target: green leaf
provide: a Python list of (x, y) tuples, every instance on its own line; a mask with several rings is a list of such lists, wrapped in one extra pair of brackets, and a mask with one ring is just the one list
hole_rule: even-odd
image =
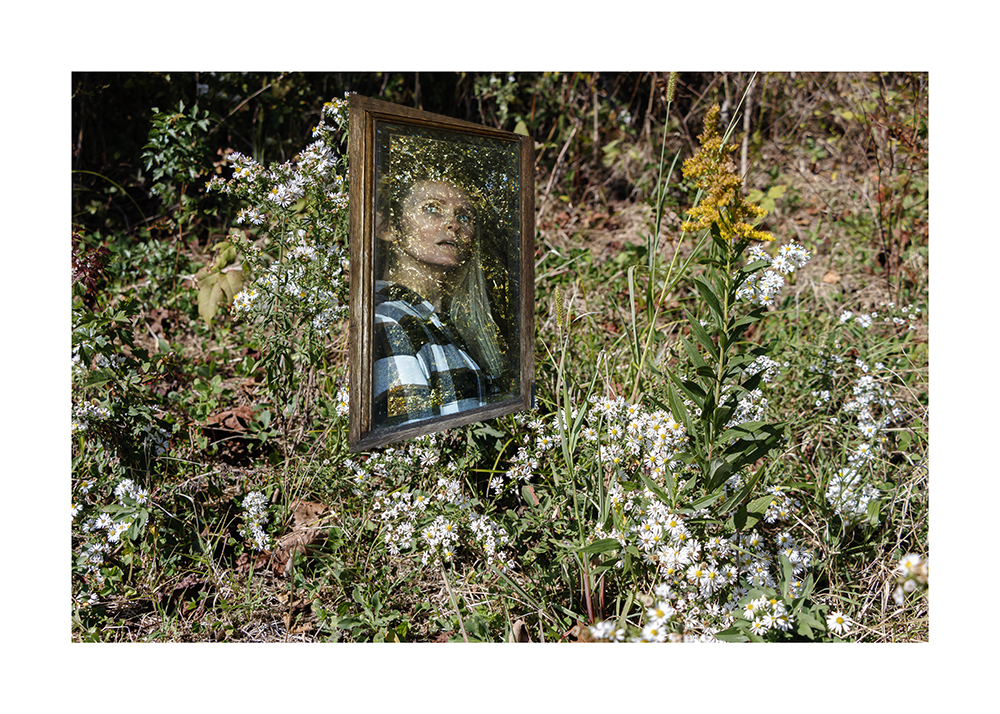
[(729, 524), (736, 530), (743, 531), (753, 528), (764, 517), (767, 507), (772, 499), (771, 495), (752, 500), (749, 504), (741, 505), (729, 520)]
[(722, 631), (715, 633), (716, 638), (725, 642), (738, 642), (743, 643), (751, 641), (747, 636), (734, 625)]
[(693, 366), (697, 369), (707, 366), (707, 364), (701, 355), (691, 342), (681, 335), (680, 339), (682, 346)]
[(729, 524), (733, 530), (740, 531), (744, 531), (752, 527), (757, 523), (759, 519), (750, 515), (745, 505), (741, 505), (731, 517), (729, 520)]
[[(670, 497), (662, 488), (646, 475), (640, 472), (639, 475), (644, 484), (664, 503), (668, 504), (673, 501)], [(669, 478), (673, 478), (671, 474)]]
[(775, 499), (774, 495), (768, 494), (751, 501), (747, 508), (752, 513), (757, 513), (763, 516)]
[(688, 321), (692, 332), (701, 344), (711, 356), (714, 360), (718, 360), (718, 350), (708, 333), (698, 320), (688, 314)]
[(615, 538), (608, 538), (599, 540), (585, 547), (582, 548), (577, 552), (591, 554), (598, 554), (622, 548), (621, 544)]
[(244, 281), (244, 276), (241, 269), (235, 269), (226, 271), (221, 274), (220, 286), (225, 294), (227, 300), (230, 304), (242, 288)]
[(693, 434), (690, 417), (684, 404), (673, 384), (668, 384), (668, 401), (670, 410), (673, 417), (680, 420), (688, 434)]
[(717, 297), (709, 284), (701, 279), (696, 277), (694, 283), (702, 296), (716, 315), (720, 325), (725, 324), (727, 317), (723, 311)]
[(705, 409), (705, 402), (707, 394), (698, 383), (691, 380), (684, 380), (679, 384), (684, 391), (701, 409)]
[(758, 421), (748, 421), (735, 426), (721, 433), (718, 440), (722, 442), (727, 442), (734, 439), (741, 439), (747, 441), (753, 441), (758, 434), (760, 427), (768, 425), (768, 422)]
[(759, 468), (754, 473), (741, 488), (720, 507), (719, 513), (724, 514), (728, 512), (738, 504), (742, 502), (752, 491), (764, 473), (765, 469)]
[(473, 430), (478, 435), (501, 438), (505, 436), (504, 433), (482, 423)]
[(732, 464), (720, 457), (714, 457), (709, 464), (708, 476), (706, 490), (710, 491), (714, 491), (725, 483), (734, 472)]
[(107, 369), (100, 369), (96, 370), (92, 370), (88, 375), (83, 385), (87, 387), (99, 386), (113, 380), (115, 376), (113, 370)]
[(720, 498), (721, 498), (724, 492), (722, 490), (718, 490), (713, 493), (704, 496), (691, 502), (683, 509), (678, 509), (684, 512), (693, 512), (709, 506)]

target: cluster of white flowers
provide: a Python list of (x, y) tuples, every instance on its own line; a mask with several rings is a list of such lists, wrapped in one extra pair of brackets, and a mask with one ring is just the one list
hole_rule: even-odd
[[(731, 418), (726, 425), (727, 429), (749, 421), (760, 421), (764, 420), (768, 404), (768, 401), (763, 392), (759, 387), (747, 393), (739, 400)], [(727, 393), (730, 389), (725, 389), (723, 393)]]
[[(317, 139), (296, 155), (292, 161), (264, 166), (252, 158), (233, 151), (227, 157), (233, 169), (233, 177), (227, 181), (218, 176), (209, 182), (208, 189), (240, 197), (249, 203), (236, 216), (236, 223), (251, 226), (246, 236), (234, 235), (229, 238), (241, 251), (255, 278), (233, 298), (234, 315), (246, 318), (264, 318), (278, 305), (282, 310), (292, 310), (319, 333), (329, 332), (348, 313), (342, 297), (346, 288), (345, 268), (348, 259), (340, 244), (349, 200), (345, 178), (346, 159), (336, 143), (338, 132), (346, 126), (347, 106), (345, 100), (335, 100), (324, 105), (323, 117), (313, 134)], [(269, 243), (282, 249), (277, 255), (266, 255), (260, 250)], [(307, 208), (300, 211), (298, 204), (303, 199)]]
[(834, 512), (846, 522), (851, 523), (858, 523), (868, 518), (868, 512), (869, 504), (878, 498), (879, 492), (872, 486), (864, 482), (858, 470), (853, 468), (841, 468), (831, 479), (826, 490), (825, 497), (828, 503), (834, 508)]
[[(313, 137), (317, 139), (296, 155), (292, 161), (265, 167), (254, 159), (239, 152), (231, 152), (226, 156), (233, 169), (232, 179), (228, 181), (216, 176), (209, 182), (207, 189), (229, 194), (237, 194), (249, 199), (256, 208), (245, 209), (239, 221), (261, 225), (267, 216), (258, 209), (268, 204), (285, 209), (303, 197), (312, 188), (319, 189), (319, 193), (333, 200), (334, 205), (326, 207), (335, 210), (344, 203), (344, 180), (338, 173), (340, 160), (333, 145), (336, 140), (336, 134), (347, 125), (346, 101), (335, 100), (326, 104), (319, 124), (313, 131)], [(333, 119), (333, 127), (326, 123), (327, 118)]]
[(661, 481), (680, 466), (674, 463), (687, 442), (687, 433), (682, 424), (676, 420), (670, 412), (663, 410), (647, 411), (637, 404), (630, 404), (622, 398), (591, 397), (590, 408), (586, 414), (582, 434), (586, 442), (591, 442), (596, 446), (600, 462), (607, 466), (621, 468), (630, 463), (641, 463), (649, 469), (651, 477)]
[(494, 565), (503, 570), (510, 570), (514, 568), (514, 564), (510, 556), (500, 549), (510, 544), (510, 535), (494, 521), (486, 516), (470, 512), (469, 519), (469, 526), (474, 540), (482, 548), (486, 558), (486, 563), (489, 567)]
[[(134, 519), (126, 518), (120, 521), (115, 521), (109, 513), (102, 513), (97, 518), (83, 526), (83, 532), (94, 532), (102, 530), (107, 531), (106, 536), (107, 543), (117, 543), (120, 539), (132, 526)], [(92, 544), (87, 547), (86, 554), (95, 558), (92, 562), (99, 565), (103, 560), (103, 553), (108, 552), (109, 548), (104, 546), (97, 547)], [(116, 496), (121, 498), (116, 488)], [(99, 562), (95, 559), (101, 557)]]
[(764, 519), (766, 523), (771, 524), (781, 521), (788, 521), (795, 510), (801, 506), (800, 502), (788, 494), (782, 486), (777, 485), (773, 485), (765, 488), (765, 493), (772, 497), (764, 514)]
[(266, 214), (262, 213), (255, 207), (246, 207), (239, 212), (236, 219), (236, 223), (239, 224), (246, 222), (256, 226), (262, 225), (267, 218)]
[(93, 578), (95, 582), (99, 584), (104, 581), (104, 577), (99, 568), (105, 563), (105, 555), (110, 554), (111, 548), (108, 541), (103, 539), (86, 544), (83, 549), (78, 564), (82, 565), (85, 575)]
[(136, 505), (143, 505), (147, 503), (148, 499), (148, 493), (146, 489), (138, 486), (130, 479), (123, 479), (114, 490), (114, 494), (121, 505), (131, 505), (125, 500), (127, 499)]
[(748, 251), (748, 257), (751, 262), (764, 261), (768, 263), (768, 267), (749, 276), (737, 291), (737, 298), (764, 305), (772, 305), (785, 284), (785, 276), (804, 266), (812, 257), (801, 245), (791, 244), (781, 246), (776, 257), (771, 257), (762, 246), (755, 244)]
[(789, 367), (789, 363), (782, 364), (765, 355), (759, 355), (748, 365), (743, 370), (749, 375), (755, 375), (763, 372), (761, 380), (765, 384), (770, 383), (777, 377), (781, 369)]
[(920, 308), (910, 305), (897, 310), (894, 302), (883, 303), (881, 311), (863, 312), (855, 313), (850, 310), (843, 310), (839, 317), (839, 325), (854, 323), (864, 329), (869, 328), (881, 318), (881, 324), (897, 327), (907, 326), (907, 330), (916, 330), (921, 313)]
[(929, 558), (923, 558), (918, 554), (909, 553), (899, 561), (896, 571), (898, 584), (893, 594), (894, 601), (901, 606), (905, 601), (906, 595), (913, 592), (927, 589), (929, 580)]
[(341, 387), (338, 391), (335, 398), (336, 405), (335, 409), (338, 416), (345, 417), (349, 415), (349, 406), (350, 402), (349, 397), (349, 389), (346, 387)]
[(92, 421), (98, 422), (107, 420), (111, 415), (110, 410), (100, 405), (96, 399), (91, 400), (74, 406), (71, 424), (71, 429), (73, 433), (84, 431), (88, 429)]
[(743, 609), (742, 617), (750, 623), (750, 631), (754, 634), (762, 637), (767, 634), (770, 630), (775, 629), (786, 632), (792, 629), (793, 621), (783, 602), (775, 598), (757, 597), (742, 604)]
[(443, 515), (438, 515), (431, 524), (421, 530), (421, 539), (428, 548), (424, 552), (421, 558), (423, 565), (438, 565), (442, 562), (449, 563), (454, 560), (458, 539), (458, 529), (455, 523)]
[[(343, 249), (332, 240), (328, 240), (332, 230), (329, 226), (316, 224), (313, 232), (322, 238), (317, 240), (311, 237), (304, 227), (288, 234), (286, 260), (262, 266), (259, 252), (249, 250), (250, 246), (241, 244), (251, 263), (256, 265), (257, 278), (236, 295), (233, 302), (234, 314), (245, 317), (268, 314), (277, 300), (294, 303), (296, 310), (310, 317), (312, 327), (319, 331), (325, 331), (346, 314), (347, 306), (342, 304), (334, 288), (342, 279), (346, 259)], [(322, 275), (322, 280), (317, 280), (315, 275)]]
[[(520, 481), (525, 483), (529, 481), (539, 466), (539, 461), (527, 447), (521, 446), (511, 460), (508, 469), (503, 477), (494, 476), (490, 485), (494, 492), (499, 492), (503, 485), (505, 477), (508, 481)], [(539, 444), (538, 449), (548, 448)], [(542, 435), (540, 439), (546, 436)]]
[(348, 120), (349, 105), (347, 99), (349, 93), (345, 92), (345, 99), (336, 98), (324, 104), (323, 108), (324, 116), (332, 119), (336, 122), (338, 126), (343, 126)]
[[(867, 482), (877, 457), (886, 447), (889, 441), (888, 428), (904, 419), (905, 413), (893, 395), (894, 371), (881, 362), (869, 363), (855, 351), (849, 351), (842, 341), (851, 335), (842, 333), (833, 343), (833, 349), (817, 349), (817, 358), (807, 369), (821, 376), (825, 388), (812, 391), (816, 409), (828, 410), (830, 424), (844, 426), (843, 450), (847, 462), (828, 482), (825, 497), (827, 502), (846, 523), (857, 524), (869, 519), (869, 507), (880, 495), (878, 490)], [(865, 327), (868, 319), (892, 313), (895, 305), (888, 303), (875, 312), (866, 315), (860, 324)], [(892, 329), (898, 327), (900, 318), (887, 318), (883, 322)], [(840, 322), (857, 321), (851, 312), (844, 312)], [(901, 314), (913, 316), (920, 312), (908, 306)]]
[(379, 489), (374, 495), (373, 508), (386, 529), (384, 540), (391, 555), (398, 556), (402, 550), (414, 547), (415, 522), (427, 509), (430, 500), (425, 494), (412, 492), (395, 491), (389, 494)]
[[(855, 382), (852, 388), (852, 398), (844, 403), (843, 410), (850, 414), (856, 414), (858, 429), (865, 439), (872, 440), (890, 424), (902, 417), (902, 410), (896, 406), (896, 401), (891, 397), (885, 382), (869, 372), (869, 366), (858, 358), (855, 363), (863, 373)], [(864, 461), (865, 454), (856, 456)], [(883, 367), (880, 363), (877, 368)]]
[(251, 313), (254, 304), (260, 294), (256, 287), (250, 286), (241, 290), (233, 299), (233, 310), (235, 315), (247, 315)]
[[(432, 494), (415, 489), (375, 490), (372, 499), (373, 511), (384, 530), (384, 541), (390, 554), (396, 556), (407, 550), (419, 553), (424, 566), (433, 566), (453, 561), (460, 543), (478, 547), (485, 557), (487, 564), (506, 569), (514, 567), (509, 555), (501, 550), (510, 543), (510, 535), (493, 520), (476, 511), (474, 502), (466, 494), (459, 480), (441, 475)], [(416, 468), (426, 472), (440, 464), (441, 455), (434, 435), (428, 435), (400, 447), (389, 447), (371, 454), (362, 465), (349, 459), (342, 462), (354, 474), (356, 483), (363, 488), (374, 476), (378, 481), (409, 480)], [(456, 464), (444, 464), (444, 470), (456, 472)]]
[(817, 397), (814, 407), (820, 408), (831, 401), (831, 392), (828, 390), (813, 390), (810, 396)]
[(250, 491), (245, 497), (242, 504), (244, 511), (244, 520), (241, 530), (242, 535), (247, 539), (255, 550), (262, 551), (270, 547), (270, 539), (264, 529), (269, 517), (267, 509), (268, 500), (265, 494), (259, 491)]
[[(779, 557), (786, 556), (791, 564), (794, 580), (788, 584), (790, 598), (799, 595), (812, 560), (811, 552), (796, 542), (789, 532), (782, 532), (770, 543), (758, 532), (753, 530), (728, 536), (706, 534), (698, 538), (691, 522), (698, 523), (703, 512), (685, 515), (672, 510), (647, 489), (626, 492), (613, 481), (607, 494), (623, 528), (614, 528), (608, 533), (600, 524), (593, 529), (592, 542), (613, 537), (622, 548), (632, 544), (638, 549), (644, 561), (655, 565), (662, 580), (657, 608), (670, 617), (648, 615), (645, 629), (636, 639), (644, 641), (662, 641), (669, 639), (668, 630), (680, 630), (684, 639), (707, 638), (731, 625), (742, 610), (750, 588), (778, 588), (776, 574), (780, 566)], [(793, 623), (778, 601), (773, 601), (769, 618), (763, 613), (754, 618), (743, 615), (760, 634), (774, 627), (785, 631)], [(769, 523), (790, 518), (788, 510), (795, 503), (778, 486), (768, 490), (773, 497), (768, 512)], [(593, 637), (600, 639), (621, 639), (617, 629), (606, 624), (592, 629)]]

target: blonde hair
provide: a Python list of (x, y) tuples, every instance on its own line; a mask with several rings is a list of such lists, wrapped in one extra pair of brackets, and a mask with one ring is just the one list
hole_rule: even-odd
[(476, 354), (473, 355), (490, 374), (499, 375), (504, 371), (505, 362), (501, 347), (502, 338), (490, 307), (484, 273), (482, 269), (481, 245), (482, 245), (480, 224), (477, 220), (472, 255), (466, 264), (465, 273), (451, 299), (449, 310), (449, 318), (466, 343)]

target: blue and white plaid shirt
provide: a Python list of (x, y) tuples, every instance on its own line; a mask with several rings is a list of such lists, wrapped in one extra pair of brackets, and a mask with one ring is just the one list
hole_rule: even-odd
[(390, 426), (456, 413), (483, 405), (486, 391), (486, 377), (454, 329), (436, 313), (432, 304), (410, 289), (395, 283), (376, 281), (374, 324), (373, 425)]

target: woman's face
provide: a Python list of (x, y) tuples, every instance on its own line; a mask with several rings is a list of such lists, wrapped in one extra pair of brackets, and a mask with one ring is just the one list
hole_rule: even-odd
[(425, 180), (416, 183), (402, 204), (402, 215), (400, 220), (401, 234), (397, 240), (398, 248), (415, 260), (425, 264), (446, 268), (460, 266), (469, 258), (474, 232), (475, 213), (473, 205), (466, 192), (450, 183), (442, 181)]

